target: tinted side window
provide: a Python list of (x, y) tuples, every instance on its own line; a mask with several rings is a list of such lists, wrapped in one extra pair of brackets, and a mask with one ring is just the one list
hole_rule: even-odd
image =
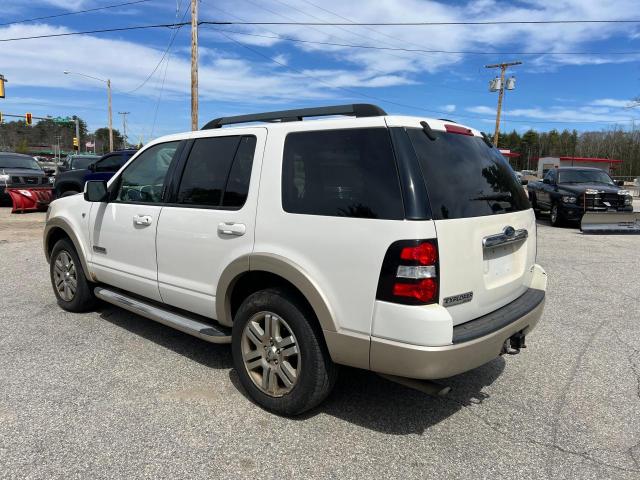
[(245, 203), (249, 186), (249, 182), (256, 143), (256, 138), (252, 136), (231, 136), (196, 139), (184, 168), (177, 199), (178, 203), (202, 206), (220, 206), (240, 208)]
[(441, 132), (434, 132), (437, 140), (431, 141), (420, 128), (408, 128), (407, 131), (415, 149), (426, 185), (434, 219), (449, 219), (485, 216), (529, 209), (530, 205), (523, 188), (516, 180), (511, 167), (496, 148), (489, 148), (480, 137)]
[(298, 132), (287, 135), (284, 150), (282, 180), (282, 201), (284, 210), (293, 213), (334, 216), (387, 219), (404, 219), (404, 212), (397, 171), (389, 134), (386, 128), (362, 128), (358, 129)]
[(96, 172), (116, 172), (124, 163), (122, 154), (114, 154), (102, 159), (96, 163)]
[(159, 203), (162, 199), (162, 191), (164, 187), (166, 174), (180, 142), (176, 141), (153, 145), (139, 155), (136, 160), (127, 167), (119, 178), (119, 189), (115, 201), (142, 203)]
[(242, 207), (247, 198), (252, 167), (256, 144), (256, 137), (250, 136), (244, 136), (241, 140), (231, 169), (228, 178), (224, 194), (222, 206), (230, 207)]

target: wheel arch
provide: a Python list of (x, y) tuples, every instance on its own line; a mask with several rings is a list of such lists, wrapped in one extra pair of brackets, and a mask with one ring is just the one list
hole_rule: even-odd
[(90, 276), (86, 260), (85, 252), (80, 242), (69, 223), (62, 218), (56, 217), (47, 221), (44, 232), (43, 239), (43, 243), (44, 251), (47, 262), (50, 262), (50, 258), (53, 247), (58, 241), (65, 238), (69, 239), (72, 243), (80, 260), (85, 276), (89, 281), (94, 281)]
[[(243, 279), (258, 279), (275, 281), (293, 288), (313, 311), (322, 330), (326, 346), (333, 361), (340, 364), (369, 370), (370, 335), (340, 330), (328, 300), (320, 288), (300, 265), (282, 256), (264, 253), (258, 253), (244, 256), (231, 263), (224, 271), (219, 280), (216, 292), (216, 318), (222, 325), (233, 326), (233, 308), (234, 292), (237, 287), (242, 288)], [(258, 283), (254, 291), (274, 285), (273, 283)]]
[(301, 266), (282, 256), (271, 254), (262, 253), (247, 255), (239, 258), (227, 266), (220, 277), (216, 291), (216, 315), (218, 322), (224, 325), (231, 326), (233, 322), (234, 308), (237, 308), (238, 292), (243, 291), (251, 293), (265, 286), (282, 285), (294, 289), (313, 311), (322, 329), (326, 331), (337, 331), (337, 327), (329, 304), (325, 296), (317, 285), (304, 270)]

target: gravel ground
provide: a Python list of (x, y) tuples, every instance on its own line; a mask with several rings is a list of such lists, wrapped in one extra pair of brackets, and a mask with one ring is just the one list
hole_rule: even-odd
[(215, 346), (107, 305), (96, 312), (79, 315), (63, 312), (55, 303), (41, 249), (42, 213), (9, 217), (7, 208), (0, 211), (0, 478), (28, 478), (330, 478), (523, 478), (640, 479), (640, 283), (633, 272), (640, 272), (640, 236), (584, 236), (574, 229), (556, 229), (540, 220), (538, 258), (549, 274), (547, 303), (541, 325), (527, 338), (529, 348), (517, 356), (501, 357), (473, 371), (445, 381), (454, 388), (447, 398), (435, 399), (387, 381), (369, 372), (344, 369), (332, 395), (319, 409), (294, 420), (270, 415), (247, 400), (231, 367), (229, 347)]

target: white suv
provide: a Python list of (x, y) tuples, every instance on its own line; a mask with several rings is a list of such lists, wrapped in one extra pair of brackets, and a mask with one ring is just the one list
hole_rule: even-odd
[[(298, 414), (319, 404), (328, 394), (336, 378), (336, 363), (412, 379), (440, 379), (473, 369), (508, 351), (515, 354), (542, 314), (547, 274), (536, 262), (536, 227), (534, 214), (508, 163), (482, 133), (447, 120), (389, 116), (377, 106), (360, 104), (276, 112), (216, 119), (200, 130), (156, 139), (132, 158), (109, 182), (88, 181), (84, 194), (58, 199), (51, 204), (43, 237), (56, 299), (63, 309), (75, 312), (90, 309), (98, 298), (213, 343), (231, 343), (235, 368), (249, 395), (261, 406), (282, 414)], [(305, 122), (304, 117), (333, 116)]]

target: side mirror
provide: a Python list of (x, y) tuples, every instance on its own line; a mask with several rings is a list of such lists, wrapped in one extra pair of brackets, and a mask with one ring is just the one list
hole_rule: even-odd
[(616, 180), (615, 183), (618, 186), (624, 186), (624, 181), (622, 180)]
[(548, 178), (544, 178), (543, 181), (544, 184), (549, 184), (551, 183), (549, 179)]
[(91, 202), (106, 202), (108, 198), (107, 182), (103, 180), (93, 180), (85, 182), (84, 195), (84, 200)]
[(96, 170), (96, 165), (97, 164), (93, 163), (88, 166), (88, 170), (92, 171), (90, 172), (95, 172)]
[(524, 179), (521, 180), (521, 185), (525, 186), (528, 185), (528, 180)]

